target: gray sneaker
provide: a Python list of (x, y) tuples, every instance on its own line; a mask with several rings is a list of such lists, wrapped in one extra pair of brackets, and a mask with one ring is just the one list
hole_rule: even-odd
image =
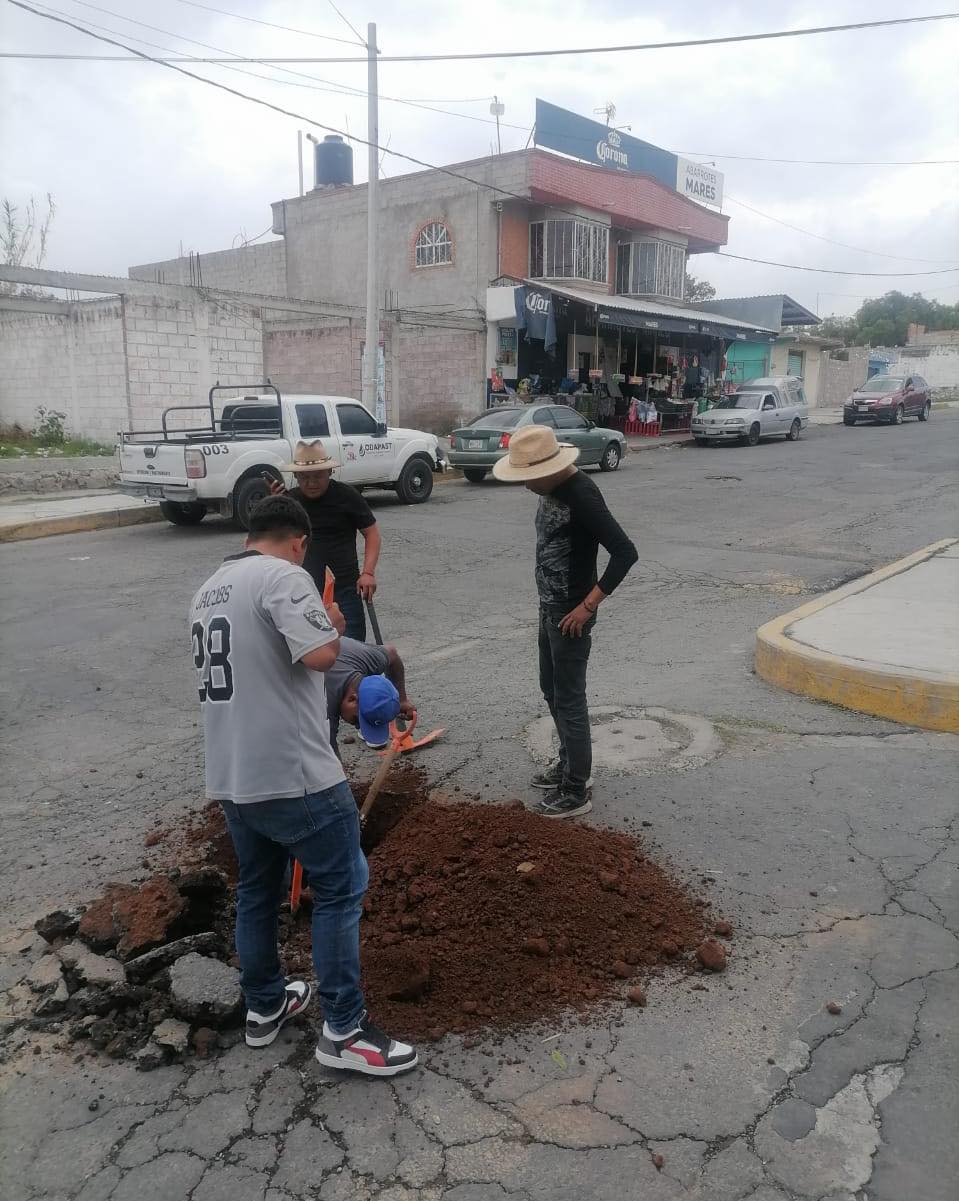
[[(561, 788), (564, 781), (563, 770), (560, 762), (556, 761), (543, 771), (534, 775), (530, 781), (531, 787), (547, 791), (551, 791)], [(592, 775), (587, 781), (585, 788), (592, 787), (594, 781)]]
[(532, 811), (544, 817), (556, 819), (572, 818), (583, 815), (591, 811), (592, 807), (590, 798), (587, 792), (574, 792), (564, 788), (559, 788), (548, 794), (533, 807)]

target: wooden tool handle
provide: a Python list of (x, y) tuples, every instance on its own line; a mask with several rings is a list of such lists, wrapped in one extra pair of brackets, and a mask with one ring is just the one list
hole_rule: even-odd
[(364, 824), (368, 815), (385, 780), (391, 765), (398, 752), (398, 748), (395, 742), (391, 740), (376, 775), (370, 785), (360, 811), (360, 824)]

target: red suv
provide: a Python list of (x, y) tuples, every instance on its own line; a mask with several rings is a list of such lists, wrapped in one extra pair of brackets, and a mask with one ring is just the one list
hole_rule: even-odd
[(860, 420), (901, 425), (906, 416), (915, 416), (920, 421), (927, 421), (931, 410), (931, 396), (929, 386), (923, 378), (917, 375), (905, 376), (876, 375), (867, 380), (844, 404), (844, 425), (854, 425)]

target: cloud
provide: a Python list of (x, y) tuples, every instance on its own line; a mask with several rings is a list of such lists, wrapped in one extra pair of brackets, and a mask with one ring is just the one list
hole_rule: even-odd
[[(586, 58), (380, 65), (380, 90), (386, 95), (422, 99), (477, 119), (453, 117), (383, 101), (380, 142), (429, 161), (445, 164), (489, 153), (497, 135), (485, 100), (495, 91), (505, 104), (503, 149), (525, 145), (537, 94), (587, 115), (610, 99), (634, 134), (679, 152), (857, 160), (959, 157), (959, 97), (952, 26), (933, 25), (712, 48)], [(0, 108), (16, 116), (0, 129), (1, 191), (16, 201), (51, 191), (59, 204), (48, 261), (61, 267), (120, 274), (132, 263), (228, 246), (242, 231), (253, 237), (270, 225), (270, 202), (296, 193), (296, 130), (306, 126), (151, 65), (6, 61), (0, 74)], [(429, 1), (373, 0), (345, 9), (359, 28), (361, 11), (377, 21), (383, 53), (424, 53), (484, 47), (562, 46), (670, 39), (864, 19), (863, 5), (853, 2), (769, 5), (750, 0), (728, 5), (682, 0), (654, 14), (639, 15), (630, 0), (510, 3), (490, 0), (480, 8)], [(773, 216), (853, 246), (959, 264), (956, 167), (873, 168), (788, 165), (717, 158), (729, 194)], [(844, 312), (893, 286), (955, 300), (959, 276), (878, 279), (808, 274), (704, 256), (691, 265), (728, 294), (787, 291), (808, 305)], [(366, 87), (363, 64), (293, 66), (312, 80), (262, 67), (243, 68), (287, 82), (268, 83), (225, 68), (202, 66), (197, 71), (337, 128), (365, 133), (366, 98), (338, 94), (330, 87)], [(163, 6), (143, 0), (101, 0), (126, 16), (242, 54), (342, 55), (350, 48), (217, 15), (172, 0)], [(861, 254), (801, 235), (730, 202), (730, 250), (747, 255), (852, 271), (921, 270), (928, 265)], [(3, 48), (82, 53), (113, 52), (82, 36), (8, 7), (4, 13)], [(347, 27), (311, 0), (216, 0), (216, 6), (283, 24), (349, 37)], [(79, 20), (97, 23), (183, 51), (203, 55), (205, 50), (65, 0), (50, 1)], [(899, 15), (901, 4), (879, 0), (868, 9), (868, 19)], [(391, 176), (414, 168), (387, 154), (383, 169)], [(365, 151), (356, 147), (357, 179), (365, 178)]]

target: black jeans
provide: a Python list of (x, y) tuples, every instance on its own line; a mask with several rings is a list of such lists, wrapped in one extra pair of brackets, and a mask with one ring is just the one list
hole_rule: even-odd
[(559, 623), (570, 609), (541, 605), (538, 637), (540, 685), (559, 735), (559, 758), (565, 785), (578, 794), (584, 792), (591, 773), (592, 755), (591, 737), (586, 692), (586, 678), (594, 619), (589, 622), (580, 637), (566, 637), (559, 631)]
[(365, 611), (363, 601), (356, 589), (356, 582), (335, 589), (335, 601), (339, 606), (346, 620), (345, 637), (365, 642), (367, 633)]

